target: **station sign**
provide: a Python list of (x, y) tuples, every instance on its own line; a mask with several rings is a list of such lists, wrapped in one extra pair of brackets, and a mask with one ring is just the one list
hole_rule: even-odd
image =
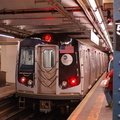
[(118, 21), (116, 21), (115, 26), (115, 40), (116, 38), (115, 45), (115, 49), (116, 51), (120, 51), (120, 20)]
[(99, 46), (99, 38), (91, 29), (90, 34), (90, 40)]

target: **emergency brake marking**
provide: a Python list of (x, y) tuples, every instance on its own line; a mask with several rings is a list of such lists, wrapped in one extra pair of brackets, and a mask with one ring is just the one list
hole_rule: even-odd
[(64, 54), (61, 58), (61, 60), (62, 64), (66, 65), (66, 66), (71, 64), (73, 61), (73, 59), (71, 55), (69, 54)]

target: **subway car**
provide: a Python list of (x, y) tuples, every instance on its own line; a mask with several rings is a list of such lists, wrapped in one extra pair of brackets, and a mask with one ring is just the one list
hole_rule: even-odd
[(16, 95), (20, 97), (28, 98), (37, 99), (44, 102), (44, 101), (65, 100), (80, 100), (84, 97), (100, 76), (106, 69), (108, 62), (108, 58), (107, 54), (93, 47), (73, 38), (68, 36), (67, 34), (40, 33), (41, 34), (36, 34), (28, 37), (23, 40), (19, 43), (18, 54), (17, 62), (16, 67)]

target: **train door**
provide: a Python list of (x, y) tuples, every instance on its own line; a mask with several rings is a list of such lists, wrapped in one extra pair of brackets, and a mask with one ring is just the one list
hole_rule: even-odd
[(83, 78), (84, 76), (84, 81), (83, 86), (84, 94), (87, 92), (90, 85), (90, 68), (91, 70), (90, 65), (90, 57), (89, 59), (90, 55), (89, 50), (87, 49), (85, 49), (82, 51), (83, 61), (84, 59), (83, 64), (84, 70), (84, 74)]
[(56, 81), (58, 81), (58, 55), (59, 51), (58, 50), (58, 46), (54, 45), (38, 45), (36, 46), (35, 55), (35, 66), (36, 70), (35, 68), (36, 80), (37, 90), (39, 94), (47, 94), (56, 93)]
[(96, 51), (96, 80), (99, 76), (99, 60), (98, 55), (98, 51)]
[(91, 52), (89, 48), (86, 52), (87, 55), (86, 56), (87, 65), (86, 63), (87, 67), (86, 65), (87, 69), (87, 74), (89, 85), (88, 89), (89, 88), (91, 88), (91, 69), (92, 71), (91, 59), (90, 60), (91, 56)]
[(104, 70), (106, 70), (108, 65), (108, 58), (107, 54), (104, 53)]
[(102, 72), (104, 72), (105, 68), (105, 54), (103, 52), (102, 65), (103, 63)]
[(100, 70), (101, 72), (100, 63), (100, 54), (98, 50), (97, 55), (97, 79), (100, 75)]
[(104, 54), (102, 52), (101, 54), (101, 73), (103, 73), (104, 64), (103, 57), (104, 59)]
[(98, 76), (97, 75), (97, 52), (95, 50), (95, 79), (96, 81)]
[(99, 55), (100, 63), (100, 75), (102, 72), (102, 53), (100, 51)]
[(91, 80), (90, 78), (91, 86), (95, 81), (95, 70), (96, 72), (95, 65), (95, 53), (93, 48), (91, 52), (91, 58), (90, 56), (91, 60)]
[(99, 53), (99, 76), (101, 73), (101, 56), (102, 58), (100, 51)]

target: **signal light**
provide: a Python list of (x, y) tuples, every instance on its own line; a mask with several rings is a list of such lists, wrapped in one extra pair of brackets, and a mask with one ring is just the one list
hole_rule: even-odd
[(45, 34), (47, 35), (44, 35), (43, 39), (47, 42), (51, 42), (52, 40), (52, 36), (49, 34)]
[(69, 79), (68, 82), (70, 86), (76, 86), (78, 83), (77, 79), (73, 77), (74, 78)]
[(27, 80), (27, 78), (25, 77), (21, 77), (20, 80), (21, 83), (25, 83)]

